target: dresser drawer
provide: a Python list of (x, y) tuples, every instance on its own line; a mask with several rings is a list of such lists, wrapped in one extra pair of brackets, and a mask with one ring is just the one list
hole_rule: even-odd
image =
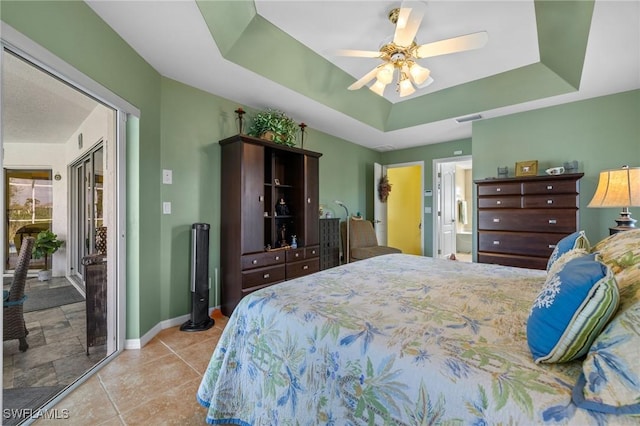
[(523, 208), (579, 208), (579, 199), (577, 194), (564, 194), (556, 195), (551, 194), (547, 195), (528, 195), (523, 198)]
[(257, 268), (271, 265), (282, 264), (285, 262), (285, 251), (273, 251), (271, 252), (262, 252), (244, 255), (242, 256), (241, 261), (241, 268), (244, 270)]
[(298, 248), (294, 249), (286, 250), (286, 259), (287, 263), (302, 260), (306, 259), (305, 258), (305, 248)]
[(533, 194), (543, 194), (578, 193), (578, 182), (574, 180), (559, 180), (555, 181), (524, 182), (522, 185), (522, 192), (524, 195)]
[(505, 182), (507, 183), (483, 184), (478, 186), (478, 196), (497, 195), (519, 195), (521, 192), (521, 184), (514, 182)]
[(486, 196), (478, 198), (478, 208), (520, 208), (522, 202), (520, 196)]
[(525, 233), (505, 232), (483, 231), (478, 234), (478, 250), (484, 252), (506, 253), (530, 256), (535, 256), (548, 258), (551, 254), (557, 243), (565, 234), (543, 233)]
[(245, 289), (260, 285), (263, 285), (273, 283), (285, 280), (285, 274), (286, 272), (285, 265), (274, 266), (247, 271), (242, 271), (242, 287)]
[(305, 248), (305, 259), (311, 259), (309, 258), (319, 257), (319, 254), (320, 250), (319, 246), (311, 246)]
[(286, 279), (288, 280), (310, 274), (319, 271), (319, 257), (314, 258), (305, 260), (298, 262), (287, 263), (286, 268)]
[(508, 209), (502, 210), (486, 210), (478, 212), (478, 230), (514, 231), (542, 232), (553, 233), (563, 233), (568, 234), (576, 231), (577, 223), (578, 210), (574, 209), (530, 209), (526, 210)]
[[(545, 270), (547, 265), (548, 258), (540, 258), (524, 256), (502, 254), (486, 253), (478, 253), (478, 263), (486, 263), (517, 267), (524, 268)], [(541, 286), (544, 284), (542, 281)]]

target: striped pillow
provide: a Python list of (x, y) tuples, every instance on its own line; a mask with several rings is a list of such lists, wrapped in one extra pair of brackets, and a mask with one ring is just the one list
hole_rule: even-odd
[(549, 274), (543, 288), (534, 302), (527, 323), (527, 340), (535, 363), (550, 363), (570, 361), (586, 354), (591, 344), (616, 311), (619, 301), (618, 288), (614, 276), (609, 267), (599, 261), (597, 255), (592, 254), (572, 259), (554, 274)]

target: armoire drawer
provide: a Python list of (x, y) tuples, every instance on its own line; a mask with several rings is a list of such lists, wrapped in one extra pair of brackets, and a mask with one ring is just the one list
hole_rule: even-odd
[(286, 272), (285, 265), (274, 266), (247, 271), (242, 271), (242, 288), (250, 288), (255, 286), (278, 282), (285, 280)]
[(478, 212), (478, 230), (515, 231), (557, 233), (568, 234), (576, 230), (578, 210), (574, 209), (506, 209), (502, 210), (482, 210)]
[(567, 193), (578, 194), (578, 181), (574, 180), (556, 180), (554, 181), (523, 182), (522, 187), (522, 194), (526, 195), (533, 194), (554, 194)]
[(319, 257), (314, 258), (305, 260), (298, 262), (294, 262), (286, 264), (286, 279), (288, 280), (306, 275), (320, 271), (319, 270)]
[(579, 208), (579, 199), (577, 194), (561, 194), (555, 195), (552, 194), (548, 195), (528, 195), (523, 197), (523, 208)]
[(285, 262), (285, 255), (284, 251), (273, 251), (269, 252), (261, 252), (243, 255), (241, 259), (241, 266), (242, 270), (252, 269), (257, 268), (263, 267), (271, 265), (282, 264)]
[(478, 198), (478, 208), (520, 208), (522, 203), (521, 196), (487, 196)]
[(478, 250), (484, 252), (489, 252), (514, 254), (532, 256), (536, 256), (548, 258), (551, 254), (557, 243), (565, 234), (541, 233), (524, 233), (483, 231), (478, 233)]
[(521, 191), (521, 184), (516, 182), (502, 182), (504, 183), (485, 184), (477, 186), (478, 196), (499, 195), (520, 195)]

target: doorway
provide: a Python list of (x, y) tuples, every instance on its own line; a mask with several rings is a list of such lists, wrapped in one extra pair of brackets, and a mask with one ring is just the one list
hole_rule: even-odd
[[(123, 257), (116, 254), (123, 249), (117, 230), (123, 227), (124, 191), (118, 192), (118, 188), (124, 188), (123, 167), (118, 170), (118, 163), (125, 161), (121, 149), (124, 145), (124, 114), (80, 88), (22, 51), (4, 45), (0, 57), (3, 128), (0, 155), (2, 171), (0, 176), (9, 198), (2, 197), (1, 209), (7, 213), (5, 240), (0, 249), (7, 260), (11, 258), (12, 246), (20, 250), (7, 234), (21, 235), (20, 229), (47, 226), (64, 244), (52, 257), (52, 280), (40, 281), (36, 276), (37, 261), (32, 261), (25, 285), (24, 322), (29, 333), (26, 338), (29, 347), (24, 351), (19, 348), (16, 340), (3, 341), (3, 407), (26, 416), (51, 403), (69, 390), (81, 380), (86, 380), (97, 367), (122, 349), (124, 317), (119, 305), (124, 293), (119, 287), (122, 283)], [(89, 254), (96, 245), (96, 236), (100, 228), (108, 229), (105, 275), (106, 299), (106, 334), (103, 339), (97, 339), (88, 331), (98, 328), (90, 319), (95, 311), (86, 303), (84, 274), (73, 279), (82, 255)], [(8, 290), (14, 274), (5, 264), (4, 289)], [(77, 183), (71, 173), (80, 170), (91, 180)], [(73, 167), (88, 157), (90, 167)], [(74, 216), (80, 205), (84, 208), (81, 214)], [(7, 423), (20, 422), (25, 418), (16, 418)], [(24, 395), (39, 395), (35, 399)]]
[(433, 248), (434, 257), (447, 258), (455, 257), (457, 260), (472, 261), (473, 195), (472, 170), (472, 156), (463, 156), (459, 157), (447, 158), (433, 160), (434, 180), (436, 190), (434, 204), (434, 220), (433, 225), (434, 229)]
[[(24, 238), (28, 236), (35, 237), (41, 231), (49, 229), (52, 223), (53, 202), (52, 173), (50, 169), (38, 170), (5, 169), (5, 194), (6, 218), (4, 234), (6, 259), (4, 269), (7, 273), (14, 270), (20, 247)], [(44, 258), (30, 260), (30, 269), (44, 268)]]
[(424, 231), (423, 222), (424, 200), (423, 196), (424, 164), (421, 160), (417, 162), (402, 163), (373, 167), (380, 169), (376, 174), (376, 194), (377, 192), (377, 184), (382, 176), (386, 176), (392, 188), (386, 202), (382, 202), (377, 194), (375, 198), (375, 216), (374, 220), (379, 244), (386, 245), (400, 249), (405, 254), (424, 255)]

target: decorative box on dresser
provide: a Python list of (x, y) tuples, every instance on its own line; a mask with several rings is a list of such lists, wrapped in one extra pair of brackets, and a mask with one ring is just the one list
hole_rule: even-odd
[[(221, 308), (224, 315), (230, 316), (235, 307), (244, 296), (256, 290), (280, 282), (319, 271), (319, 159), (322, 154), (278, 144), (245, 135), (237, 135), (220, 141), (221, 153)], [(297, 248), (290, 247), (295, 235)]]
[(331, 268), (340, 265), (340, 235), (339, 228), (340, 218), (322, 218), (320, 221), (320, 269), (322, 270)]
[(490, 263), (536, 269), (545, 269), (548, 259), (559, 240), (578, 230), (579, 218), (579, 181), (583, 173), (559, 175), (476, 180), (477, 190), (477, 260), (481, 263)]

